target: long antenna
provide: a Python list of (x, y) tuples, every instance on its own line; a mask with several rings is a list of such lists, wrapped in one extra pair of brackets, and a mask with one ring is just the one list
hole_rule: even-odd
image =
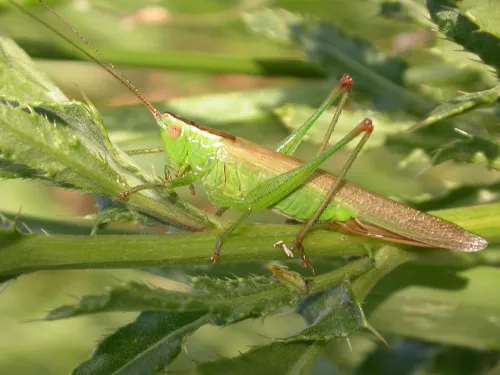
[(71, 40), (66, 36), (44, 21), (42, 20), (22, 6), (11, 0), (8, 0), (11, 4), (46, 27), (47, 28), (65, 40), (82, 53), (95, 62), (117, 79), (129, 90), (143, 102), (156, 119), (161, 118), (161, 113), (152, 105), (129, 79), (122, 73), (101, 53), (82, 35), (71, 25), (51, 8), (42, 0), (38, 1), (46, 8), (62, 23), (74, 33), (102, 59), (102, 61), (97, 58), (88, 52)]

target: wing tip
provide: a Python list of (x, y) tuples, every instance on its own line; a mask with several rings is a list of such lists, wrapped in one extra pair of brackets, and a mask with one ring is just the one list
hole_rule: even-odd
[(465, 245), (461, 248), (457, 250), (459, 250), (467, 252), (476, 252), (480, 251), (484, 249), (488, 246), (488, 241), (482, 237), (472, 233), (470, 233), (469, 237), (463, 244)]

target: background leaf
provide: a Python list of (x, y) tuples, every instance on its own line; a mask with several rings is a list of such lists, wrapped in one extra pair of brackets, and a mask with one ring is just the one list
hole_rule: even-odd
[[(390, 118), (379, 113), (368, 110), (343, 110), (335, 130), (330, 139), (330, 145), (337, 143), (341, 139), (360, 122), (366, 118), (372, 119), (376, 127), (376, 131), (371, 135), (370, 140), (362, 150), (366, 151), (372, 148), (381, 147), (385, 142), (387, 137), (393, 134), (401, 133), (408, 129), (411, 123), (408, 119), (398, 121), (394, 118)], [(313, 108), (300, 105), (286, 105), (275, 111), (285, 125), (292, 130), (295, 130), (307, 120), (314, 111)], [(329, 126), (335, 111), (335, 107), (325, 112), (316, 122), (307, 136), (308, 140), (317, 144), (321, 144), (325, 133)], [(345, 146), (349, 149), (353, 149), (357, 143), (352, 142)]]
[[(412, 337), (418, 332), (418, 337), (427, 341), (434, 341), (438, 338), (449, 344), (484, 350), (500, 348), (499, 333), (500, 328), (497, 323), (498, 312), (500, 308), (497, 304), (497, 300), (491, 297), (500, 274), (496, 267), (477, 267), (469, 269), (444, 269), (431, 265), (419, 265), (414, 264), (404, 266), (392, 273), (373, 290), (365, 305), (366, 313), (370, 322), (384, 334), (396, 334)], [(475, 319), (469, 319), (472, 314)], [(460, 333), (456, 330), (460, 326)]]
[(369, 96), (377, 108), (388, 111), (405, 110), (417, 114), (421, 114), (432, 109), (432, 103), (408, 91), (403, 86), (403, 75), (406, 65), (404, 61), (396, 57), (390, 57), (377, 49), (367, 41), (355, 36), (349, 36), (330, 23), (294, 15), (282, 10), (267, 10), (246, 15), (245, 19), (250, 26), (252, 30), (264, 35), (271, 35), (275, 38), (279, 32), (279, 39), (301, 44), (308, 59), (322, 67), (328, 75), (339, 78), (346, 72), (353, 76), (357, 91)]
[[(165, 223), (165, 216), (177, 210), (205, 225), (204, 211), (215, 212), (198, 185), (195, 198), (184, 188), (171, 195), (159, 191), (125, 206), (111, 202), (117, 191), (99, 199), (96, 227), (81, 218), (96, 215), (96, 196), (56, 187), (46, 171), (18, 161), (11, 152), (0, 155), (0, 176), (26, 178), (0, 182), (0, 211), (13, 220), (22, 204), (23, 211), (16, 221), (19, 232), (13, 232), (9, 223), (0, 232), (0, 272), (2, 280), (23, 274), (1, 291), (0, 332), (0, 373), (39, 374), (68, 373), (108, 331), (113, 333), (82, 368), (93, 372), (101, 363), (119, 368), (110, 371), (133, 372), (165, 369), (173, 373), (194, 373), (206, 368), (217, 373), (335, 373), (482, 373), (494, 371), (499, 359), (494, 340), (495, 327), (491, 328), (496, 306), (476, 290), (494, 295), (495, 276), (489, 273), (498, 263), (498, 177), (495, 170), (499, 106), (495, 91), (498, 81), (495, 71), (472, 52), (474, 45), (465, 48), (436, 32), (425, 2), (414, 0), (388, 1), (277, 1), (159, 0), (152, 4), (135, 1), (49, 2), (132, 80), (146, 97), (167, 110), (247, 139), (263, 147), (272, 148), (290, 132), (276, 110), (283, 107), (307, 113), (319, 104), (343, 73), (352, 73), (356, 82), (337, 133), (341, 134), (367, 116), (374, 117), (377, 129), (368, 147), (349, 172), (349, 180), (376, 192), (431, 211), (439, 207), (484, 204), (436, 213), (486, 237), (491, 247), (477, 255), (409, 248), (318, 229), (307, 236), (305, 245), (319, 276), (306, 278), (297, 259), (288, 260), (271, 245), (278, 240), (291, 241), (298, 230), (271, 213), (260, 212), (224, 246), (222, 263), (211, 270), (207, 261), (219, 232), (183, 233)], [(10, 46), (5, 46), (13, 63), (0, 72), (0, 106), (30, 115), (26, 103), (36, 110), (33, 114), (84, 135), (82, 145), (115, 161), (123, 175), (147, 181), (163, 170), (166, 154), (134, 156), (134, 163), (114, 145), (129, 149), (160, 146), (159, 131), (147, 109), (132, 105), (138, 101), (115, 80), (38, 24), (14, 8), (4, 6), (0, 15), (1, 28), (39, 58), (36, 69)], [(303, 318), (279, 298), (302, 300), (306, 292), (338, 298), (333, 287), (348, 274), (355, 295), (342, 308), (359, 318), (359, 306), (354, 297), (370, 306), (368, 321), (376, 316), (395, 353), (385, 348), (368, 332), (349, 336), (350, 347), (344, 339), (317, 346), (299, 341), (283, 345), (269, 344), (272, 339), (295, 336), (307, 328)], [(172, 291), (186, 288), (186, 273), (202, 275), (194, 306), (203, 314), (206, 307), (217, 308), (235, 324), (220, 326), (205, 324), (186, 340), (183, 329), (192, 333), (187, 312), (148, 312), (140, 310), (167, 303), (176, 310), (194, 291), (171, 295)], [(495, 2), (453, 1), (453, 10), (478, 27), (478, 33), (497, 38)], [(81, 318), (23, 324), (53, 307), (73, 305), (60, 313), (81, 314)], [(317, 149), (315, 135), (297, 150), (298, 159), (308, 161)], [(350, 152), (343, 150), (323, 166), (327, 171), (338, 172)], [(25, 2), (30, 10), (58, 28), (57, 22), (38, 2)], [(277, 280), (268, 276), (264, 261), (280, 261), (280, 273)], [(117, 310), (136, 306), (141, 315), (135, 323), (135, 313), (95, 314), (91, 312)], [(250, 34), (240, 14), (254, 15), (258, 33)], [(316, 311), (327, 315), (335, 326), (335, 305), (319, 305)], [(434, 318), (444, 302), (457, 307), (451, 315)], [(167, 330), (169, 313), (181, 315), (179, 329)], [(412, 132), (403, 131), (425, 119), (431, 111), (432, 124)], [(83, 91), (103, 113), (103, 119), (91, 105), (70, 106), (84, 100)], [(117, 279), (122, 282), (106, 295), (102, 289)], [(66, 96), (54, 98), (54, 80)], [(75, 303), (67, 295), (95, 296)], [(403, 267), (400, 275), (392, 271), (411, 260), (421, 262)], [(360, 324), (339, 327), (341, 332), (354, 331)], [(264, 315), (282, 304), (286, 308), (278, 314)], [(253, 285), (249, 280), (253, 274), (264, 282)], [(434, 330), (424, 328), (428, 322), (441, 324)], [(235, 212), (224, 214), (229, 223)], [(47, 72), (51, 79), (41, 76), (37, 71)], [(265, 10), (266, 5), (285, 10)], [(373, 252), (371, 259), (358, 256)], [(243, 319), (255, 315), (266, 319)], [(176, 356), (182, 345), (186, 353)], [(227, 225), (208, 216), (217, 225)]]
[(470, 4), (462, 4), (463, 9), (467, 9), (467, 13), (463, 13), (457, 6), (460, 1), (450, 0), (427, 0), (427, 6), (432, 19), (438, 26), (440, 30), (449, 39), (459, 44), (467, 50), (476, 54), (487, 64), (493, 67), (498, 71), (500, 64), (500, 53), (498, 47), (500, 40), (497, 36), (491, 34), (477, 25), (473, 13), (487, 22), (499, 10), (492, 2), (490, 6), (486, 5), (488, 2), (483, 0), (479, 1), (479, 5), (469, 13)]
[(235, 358), (220, 359), (212, 362), (202, 363), (197, 366), (198, 371), (202, 374), (213, 375), (234, 374), (236, 370), (240, 375), (271, 372), (281, 375), (301, 374), (309, 374), (319, 356), (322, 354), (323, 349), (321, 343), (303, 342), (295, 342), (293, 343), (275, 343), (255, 348)]
[(467, 135), (466, 139), (455, 141), (441, 147), (434, 155), (432, 162), (436, 164), (452, 159), (461, 162), (474, 162), (498, 170), (500, 167), (500, 146), (497, 140), (491, 137), (483, 136), (475, 136)]

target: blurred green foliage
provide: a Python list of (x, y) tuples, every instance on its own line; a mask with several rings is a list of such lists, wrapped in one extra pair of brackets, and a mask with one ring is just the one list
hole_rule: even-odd
[[(248, 373), (379, 374), (493, 374), (499, 372), (500, 307), (495, 296), (500, 277), (498, 253), (499, 191), (498, 171), (500, 164), (498, 87), (500, 3), (484, 0), (343, 0), (329, 1), (259, 0), (161, 0), (145, 5), (142, 1), (54, 0), (48, 2), (129, 77), (159, 107), (271, 148), (307, 117), (346, 71), (354, 77), (355, 87), (332, 140), (336, 141), (364, 117), (373, 117), (376, 127), (374, 137), (349, 174), (349, 180), (377, 192), (426, 210), (492, 203), (479, 209), (465, 208), (442, 215), (488, 237), (491, 247), (482, 255), (427, 253), (420, 263), (397, 266), (420, 255), (388, 246), (375, 253), (375, 268), (367, 267), (364, 258), (348, 264), (340, 258), (316, 259), (318, 290), (296, 289), (255, 263), (234, 263), (241, 254), (252, 255), (246, 242), (271, 242), (273, 226), (237, 238), (230, 262), (210, 270), (202, 258), (210, 256), (212, 234), (184, 238), (185, 244), (169, 245), (193, 252), (191, 265), (159, 268), (167, 263), (141, 263), (153, 267), (144, 271), (44, 271), (21, 276), (0, 288), (0, 372), (8, 374), (64, 374), (81, 363), (75, 374), (158, 373), (168, 366), (168, 372), (220, 374)], [(41, 183), (38, 178), (96, 193), (113, 195), (120, 178), (151, 179), (118, 150), (159, 146), (158, 130), (149, 113), (115, 79), (96, 66), (52, 32), (3, 1), (0, 5), (1, 30), (36, 59), (36, 67), (19, 55), (5, 53), (12, 42), (2, 37), (2, 56), (18, 56), (2, 66), (0, 87), (3, 147), (0, 156), (0, 209), (7, 216), (0, 241), (0, 264), (7, 244), (17, 243), (20, 255), (53, 249), (38, 260), (53, 267), (58, 248), (64, 250), (64, 234), (89, 235), (95, 226), (81, 216), (96, 214), (94, 197)], [(149, 216), (115, 207), (94, 216), (104, 234), (127, 234), (140, 244), (141, 233), (177, 231), (171, 227), (152, 227), (161, 215)], [(63, 95), (83, 101), (82, 92), (101, 111), (84, 114), (81, 104), (58, 104), (48, 108), (80, 126), (44, 138), (46, 121), (13, 108), (4, 100), (25, 103), (61, 99)], [(85, 135), (88, 144), (100, 143), (100, 158), (67, 169), (55, 164), (45, 149), (31, 165), (37, 141), (63, 145), (75, 134)], [(184, 224), (206, 225), (200, 208), (214, 213), (198, 187), (196, 198), (180, 188), (180, 201), (166, 195), (151, 201), (150, 207), (177, 211)], [(90, 255), (99, 257), (99, 237), (71, 247), (82, 256), (68, 268), (86, 268), (85, 243)], [(36, 0), (18, 1), (40, 18), (75, 40)], [(324, 131), (320, 122), (298, 156), (304, 160), (313, 156)], [(298, 314), (271, 315), (262, 320), (250, 319), (221, 328), (217, 325), (263, 315), (301, 301)], [(163, 154), (134, 159), (143, 170), (163, 171)], [(371, 323), (389, 339), (388, 349), (371, 334), (350, 334), (368, 326), (361, 305)], [(64, 154), (74, 163), (84, 154), (74, 146), (51, 148), (55, 159)], [(82, 315), (88, 316), (46, 323), (34, 321), (56, 306), (67, 305), (48, 314), (51, 319)], [(31, 261), (6, 251), (2, 271), (8, 259), (21, 269)], [(345, 151), (324, 167), (338, 173), (349, 151)], [(332, 254), (350, 254), (342, 235), (329, 239), (339, 247)], [(252, 221), (270, 223), (282, 222), (270, 213), (258, 213)], [(283, 271), (301, 286), (310, 282), (291, 271)], [(109, 236), (107, 256), (122, 252)], [(47, 238), (26, 235), (30, 231), (55, 235)], [(352, 286), (342, 281), (347, 273), (354, 279)], [(19, 126), (32, 132), (13, 135)], [(292, 343), (271, 340), (294, 336)], [(98, 199), (100, 209), (108, 207), (109, 201)], [(88, 296), (75, 302), (68, 294)], [(195, 279), (184, 275), (206, 274), (210, 276)], [(47, 72), (50, 79), (37, 74), (36, 70)], [(92, 357), (89, 350), (101, 339)], [(260, 260), (274, 256), (270, 249)], [(51, 174), (41, 174), (50, 163)], [(139, 224), (107, 225), (132, 221)], [(96, 183), (94, 172), (104, 177)], [(14, 223), (24, 234), (12, 230)], [(135, 259), (134, 268), (145, 259)], [(21, 217), (13, 219), (22, 206)], [(101, 286), (112, 285), (107, 293)]]

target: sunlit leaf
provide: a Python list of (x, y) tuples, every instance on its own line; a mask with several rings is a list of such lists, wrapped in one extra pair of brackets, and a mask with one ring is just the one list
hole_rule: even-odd
[[(72, 128), (58, 117), (51, 120), (41, 111), (48, 107), (41, 104), (36, 107), (28, 105), (16, 108), (8, 103), (0, 104), (0, 148), (5, 159), (14, 161), (38, 173), (28, 177), (44, 177), (66, 187), (71, 187), (103, 194), (109, 193), (106, 188), (95, 182), (94, 171), (100, 171), (113, 175), (118, 182), (121, 177), (111, 165), (112, 160), (104, 160), (105, 148), (100, 148), (102, 155), (90, 152), (88, 145), (93, 140), (84, 137), (77, 129)], [(79, 103), (68, 102), (60, 105), (60, 114), (72, 110), (81, 111), (75, 121), (81, 120), (80, 124), (90, 125), (89, 117), (85, 107)]]
[[(448, 40), (438, 37), (434, 31), (435, 25), (430, 18), (425, 1), (411, 0), (363, 0), (378, 5), (378, 16), (394, 21), (394, 23), (403, 22), (425, 27), (405, 33), (400, 33), (393, 36), (393, 49), (399, 53), (403, 53), (410, 49), (417, 49), (420, 53), (425, 52), (418, 47), (426, 45), (425, 53), (430, 54), (429, 64), (418, 64), (409, 67), (405, 74), (405, 82), (417, 85), (425, 85), (423, 91), (427, 97), (431, 97), (429, 85), (436, 85), (436, 91), (441, 92), (449, 88), (454, 91), (464, 89), (462, 85), (464, 80), (476, 85), (483, 81), (488, 87), (496, 83), (496, 77), (485, 69), (485, 65), (478, 61), (474, 54), (466, 52), (457, 44)], [(435, 100), (443, 100), (439, 96)], [(439, 60), (433, 58), (439, 56)]]
[(487, 0), (464, 0), (460, 1), (454, 1), (455, 5), (461, 10), (463, 15), (478, 25), (479, 29), (484, 32), (487, 32), (497, 37), (500, 37), (500, 6), (497, 1)]
[[(464, 49), (473, 53), (480, 57), (485, 63), (493, 67), (498, 71), (500, 67), (500, 51), (498, 47), (500, 40), (497, 36), (492, 34), (487, 30), (483, 29), (476, 23), (476, 19), (473, 13), (458, 8), (460, 1), (452, 0), (427, 0), (427, 6), (432, 19), (437, 25), (442, 33), (449, 39), (461, 45)], [(484, 0), (480, 0), (478, 6), (473, 11), (476, 15), (481, 14), (480, 18), (487, 20), (492, 18), (494, 14), (499, 12), (500, 8), (498, 2), (489, 2)], [(465, 10), (469, 8), (466, 4), (462, 4)], [(493, 21), (488, 24), (493, 24)], [(492, 5), (485, 5), (489, 3)]]
[(47, 76), (39, 71), (33, 62), (24, 51), (20, 48), (10, 39), (6, 37), (0, 36), (0, 97), (6, 97), (15, 98), (20, 101), (57, 101), (59, 102), (68, 100), (60, 90), (49, 80)]
[[(0, 56), (0, 82), (18, 82), (18, 86), (11, 84), (4, 87), (0, 93), (0, 166), (2, 170), (0, 176), (12, 178), (38, 178), (66, 188), (77, 189), (111, 197), (136, 185), (157, 181), (154, 177), (141, 171), (126, 154), (115, 148), (108, 138), (98, 112), (93, 106), (69, 100), (54, 94), (54, 88), (42, 74), (37, 74), (27, 56), (17, 50), (8, 39), (0, 38), (0, 46), (4, 51)], [(177, 200), (166, 192), (160, 193), (149, 192), (145, 194), (137, 194), (128, 201), (130, 206), (152, 215), (161, 220), (192, 229), (202, 229), (207, 223), (207, 216), (199, 210)], [(9, 54), (13, 49), (17, 53), (15, 61)], [(42, 100), (48, 97), (55, 100)]]

